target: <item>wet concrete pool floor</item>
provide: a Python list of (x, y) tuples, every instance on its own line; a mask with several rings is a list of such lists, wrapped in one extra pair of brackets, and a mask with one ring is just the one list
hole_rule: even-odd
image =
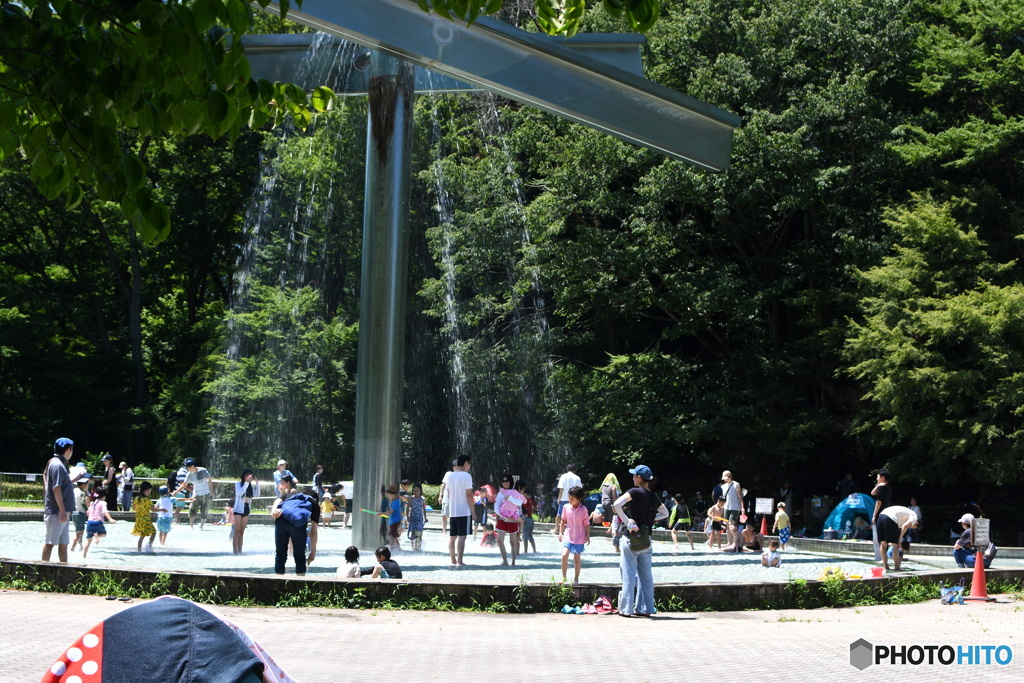
[[(98, 545), (94, 542), (85, 560), (80, 552), (69, 553), (69, 564), (95, 567), (136, 568), (163, 571), (223, 572), (273, 575), (274, 556), (273, 525), (252, 524), (246, 529), (243, 555), (231, 554), (230, 526), (207, 524), (205, 528), (174, 525), (164, 546), (155, 543), (155, 555), (136, 552), (137, 537), (131, 536), (132, 522), (124, 521), (108, 526), (108, 535)], [(685, 541), (676, 550), (671, 542), (654, 542), (654, 576), (657, 583), (755, 582), (818, 578), (826, 567), (839, 567), (847, 574), (869, 576), (874, 563), (871, 555), (839, 557), (800, 551), (800, 539), (793, 540), (791, 550), (784, 552), (782, 568), (770, 569), (760, 566), (760, 553), (720, 553), (698, 543), (693, 551)], [(446, 537), (436, 530), (426, 530), (422, 552), (411, 552), (407, 538), (403, 538), (403, 550), (395, 555), (406, 579), (449, 582), (546, 583), (561, 579), (561, 549), (555, 536), (548, 531), (536, 533), (538, 552), (519, 556), (516, 566), (503, 567), (497, 547), (480, 547), (479, 538), (467, 538), (465, 567), (453, 568), (449, 562)], [(0, 522), (0, 556), (8, 559), (38, 561), (42, 549), (43, 526), (41, 522)], [(608, 537), (598, 532), (582, 556), (581, 583), (619, 583), (618, 557)], [(330, 578), (344, 561), (344, 551), (350, 544), (351, 531), (335, 526), (320, 529), (317, 557), (307, 570), (310, 578)], [(912, 572), (940, 567), (954, 567), (951, 558), (927, 557), (927, 564), (909, 556), (903, 563), (904, 571)], [(365, 567), (374, 564), (371, 552), (361, 551), (360, 564)], [(292, 575), (295, 567), (289, 559), (287, 572)], [(573, 578), (571, 557), (568, 578)]]

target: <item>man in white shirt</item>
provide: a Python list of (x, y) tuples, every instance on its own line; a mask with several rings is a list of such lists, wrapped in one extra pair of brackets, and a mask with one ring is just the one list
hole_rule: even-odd
[(457, 459), (455, 468), (448, 476), (446, 491), (449, 507), (449, 533), (448, 546), (452, 565), (459, 566), (464, 566), (464, 552), (466, 537), (469, 533), (473, 506), (473, 488), (472, 479), (469, 473), (471, 462), (469, 456), (461, 456)]
[(184, 463), (188, 473), (179, 487), (171, 494), (172, 496), (188, 486), (192, 486), (192, 504), (189, 511), (190, 528), (194, 528), (195, 514), (199, 511), (202, 531), (207, 516), (212, 498), (211, 491), (211, 476), (207, 469), (196, 465), (196, 460), (192, 458), (187, 458)]
[(582, 481), (575, 473), (575, 464), (568, 464), (566, 467), (566, 472), (562, 474), (557, 484), (558, 490), (556, 519), (560, 518), (562, 509), (568, 502), (568, 490), (575, 486), (582, 486)]

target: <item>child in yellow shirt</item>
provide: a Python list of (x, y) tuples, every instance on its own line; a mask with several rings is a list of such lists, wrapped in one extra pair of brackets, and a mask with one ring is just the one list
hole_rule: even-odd
[(334, 509), (333, 501), (329, 494), (325, 493), (321, 502), (321, 523), (325, 526), (331, 526), (331, 521)]

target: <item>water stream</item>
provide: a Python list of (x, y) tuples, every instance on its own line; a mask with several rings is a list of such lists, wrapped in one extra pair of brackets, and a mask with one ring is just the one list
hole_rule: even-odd
[[(461, 452), (473, 456), (476, 483), (494, 482), (504, 470), (522, 476), (539, 491), (549, 487), (572, 453), (557, 429), (557, 398), (553, 390), (547, 302), (537, 268), (523, 265), (525, 253), (533, 248), (523, 210), (524, 199), (509, 149), (502, 143), (501, 112), (497, 97), (480, 94), (420, 96), (418, 106), (432, 129), (416, 138), (429, 167), (412, 191), (432, 195), (433, 214), (412, 217), (413, 249), (427, 253), (425, 231), (437, 228), (426, 269), (413, 270), (419, 278), (438, 278), (444, 302), (435, 308), (436, 318), (410, 325), (406, 374), (403, 476), (436, 483)], [(286, 128), (269, 135), (261, 164), (262, 179), (251, 201), (217, 375), (206, 387), (214, 396), (206, 462), (216, 477), (232, 477), (245, 466), (267, 471), (283, 458), (301, 480), (310, 480), (316, 463), (325, 464), (327, 480), (348, 479), (352, 473), (355, 343), (358, 302), (365, 130), (365, 98), (339, 98), (338, 110), (317, 118), (306, 132)], [(487, 165), (489, 179), (484, 198), (466, 196), (466, 187), (453, 192), (447, 159), (462, 160), (467, 151), (453, 147), (440, 106), (448, 97), (469, 98), (478, 115), (476, 149)], [(483, 323), (470, 310), (478, 282), (462, 273), (473, 254), (461, 253), (475, 213), (494, 214), (495, 260), (482, 284), (495, 292), (497, 312)], [(330, 59), (341, 69), (358, 69), (360, 49), (339, 47), (325, 39), (315, 42), (305, 63), (318, 70)], [(423, 306), (423, 298), (410, 296), (412, 306)], [(422, 283), (414, 278), (410, 286), (415, 293)]]

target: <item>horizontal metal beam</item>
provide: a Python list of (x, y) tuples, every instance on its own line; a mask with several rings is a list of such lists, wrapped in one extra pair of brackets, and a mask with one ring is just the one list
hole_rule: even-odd
[[(288, 18), (315, 29), (408, 60), (414, 64), (607, 133), (705, 169), (720, 171), (729, 166), (733, 131), (742, 121), (735, 115), (571, 49), (560, 43), (483, 16), (470, 26), (424, 13), (413, 0), (303, 0), (301, 8), (288, 11)], [(275, 4), (267, 11), (278, 11)]]
[[(281, 82), (292, 82), (306, 89), (327, 85), (339, 96), (366, 96), (369, 86), (368, 49), (330, 34), (298, 34), (249, 35), (241, 39), (254, 77)], [(578, 34), (570, 39), (560, 42), (565, 46), (635, 75), (644, 76), (640, 49), (645, 40), (643, 34)], [(427, 93), (478, 91), (482, 88), (416, 65), (414, 87), (417, 92)]]

